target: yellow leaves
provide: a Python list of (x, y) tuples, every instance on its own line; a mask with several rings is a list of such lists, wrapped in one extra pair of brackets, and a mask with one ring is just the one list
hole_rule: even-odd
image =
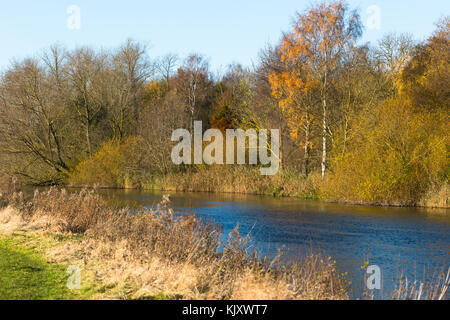
[[(450, 91), (448, 84), (450, 80), (450, 41), (445, 32), (442, 31), (437, 33), (432, 37), (422, 46), (416, 49), (412, 56), (412, 58), (404, 61), (402, 70), (396, 85), (402, 95), (408, 97), (412, 102), (415, 105), (429, 109), (448, 109), (449, 105), (449, 100), (448, 98)], [(443, 24), (438, 30), (442, 30), (445, 28)], [(450, 28), (447, 21), (447, 29)]]
[[(347, 42), (351, 42), (358, 34), (359, 24), (348, 24), (347, 20), (348, 16), (346, 8), (343, 1), (334, 1), (328, 4), (324, 2), (313, 7), (302, 14), (298, 14), (296, 20), (293, 24), (293, 30), (285, 35), (282, 39), (279, 48), (279, 52), (286, 71), (277, 77), (271, 76), (270, 79), (273, 91), (276, 87), (276, 94), (273, 96), (280, 100), (280, 92), (283, 91), (292, 97), (294, 91), (302, 91), (306, 96), (314, 87), (319, 86), (324, 73), (336, 66), (337, 62), (340, 58), (341, 52)], [(350, 18), (358, 21), (360, 16), (353, 14)]]
[(275, 73), (270, 73), (268, 76), (269, 81), (271, 85), (272, 93), (273, 96), (277, 99), (281, 99), (282, 97), (282, 91), (281, 80), (279, 75)]
[(357, 14), (348, 11), (343, 1), (334, 1), (329, 3), (322, 2), (301, 14), (297, 14), (297, 18), (293, 23), (293, 30), (284, 37), (280, 48), (280, 52), (282, 56), (283, 62), (295, 63), (302, 60), (307, 64), (321, 64), (328, 63), (335, 64), (339, 58), (342, 50), (347, 43), (351, 42), (361, 34), (361, 25)]
[(296, 141), (298, 138), (298, 130), (295, 128), (290, 128), (290, 134), (292, 138)]
[(78, 164), (70, 176), (70, 183), (76, 185), (91, 185), (98, 184), (111, 187), (123, 186), (128, 176), (128, 169), (137, 167), (136, 163), (139, 157), (137, 156), (139, 147), (143, 143), (142, 138), (130, 136), (123, 141), (110, 140), (104, 143), (97, 152), (87, 159)]
[(146, 85), (144, 89), (145, 95), (146, 100), (150, 101), (161, 97), (165, 94), (166, 88), (163, 86), (157, 81), (152, 81)]
[(449, 144), (441, 138), (446, 136), (446, 130), (447, 119), (443, 118), (438, 114), (429, 114), (425, 112), (416, 112), (402, 100), (394, 99), (375, 107), (372, 113), (373, 119), (369, 119), (363, 114), (353, 121), (361, 123), (358, 129), (361, 140), (350, 142), (346, 153), (335, 157), (332, 162), (332, 173), (329, 177), (329, 182), (326, 188), (326, 192), (331, 198), (382, 204), (414, 205), (426, 194), (429, 189), (445, 180), (445, 171), (448, 166), (447, 148)]

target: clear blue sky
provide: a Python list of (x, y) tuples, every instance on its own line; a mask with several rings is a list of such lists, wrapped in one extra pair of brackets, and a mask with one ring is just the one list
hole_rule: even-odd
[[(249, 66), (257, 58), (258, 52), (267, 42), (274, 43), (279, 39), (281, 32), (287, 30), (296, 11), (301, 11), (314, 1), (294, 0), (168, 0), (130, 0), (126, 1), (98, 0), (13, 0), (0, 3), (0, 32), (2, 44), (0, 52), (0, 70), (8, 65), (11, 60), (37, 54), (41, 50), (56, 42), (62, 43), (70, 48), (82, 45), (109, 48), (116, 47), (129, 37), (149, 44), (149, 55), (154, 57), (169, 52), (177, 53), (183, 56), (192, 52), (200, 52), (208, 57), (214, 70), (220, 70), (230, 63), (239, 62)], [(359, 8), (363, 21), (366, 25), (369, 17), (367, 9), (375, 4), (380, 10), (380, 29), (366, 28), (363, 41), (375, 42), (384, 34), (390, 32), (410, 32), (418, 39), (425, 39), (434, 29), (434, 23), (443, 16), (450, 13), (448, 0), (349, 0), (349, 4), (354, 8)], [(68, 13), (67, 8), (71, 5), (77, 5), (81, 11), (81, 29), (71, 31), (67, 26)]]

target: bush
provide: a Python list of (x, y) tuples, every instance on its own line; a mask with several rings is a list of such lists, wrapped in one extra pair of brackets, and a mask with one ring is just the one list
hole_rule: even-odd
[(69, 180), (69, 184), (77, 186), (91, 186), (98, 185), (102, 187), (133, 187), (138, 186), (141, 182), (143, 173), (140, 165), (142, 154), (139, 149), (139, 146), (142, 142), (142, 138), (136, 137), (130, 137), (122, 141), (112, 140), (107, 142), (102, 145), (98, 152), (86, 160), (77, 165), (71, 174)]
[(361, 124), (359, 128), (358, 136), (350, 147), (348, 152), (343, 155), (335, 156), (331, 166), (331, 173), (323, 189), (326, 196), (334, 200), (365, 203), (397, 205), (417, 205), (431, 189), (442, 186), (447, 180), (447, 172), (449, 165), (447, 153), (448, 147), (448, 136), (446, 132), (445, 116), (436, 114), (417, 113), (400, 101), (392, 101), (377, 108), (374, 119), (362, 115), (357, 119)]

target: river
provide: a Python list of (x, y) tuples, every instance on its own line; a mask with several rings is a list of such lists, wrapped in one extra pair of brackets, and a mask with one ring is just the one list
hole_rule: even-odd
[[(374, 298), (388, 298), (398, 280), (400, 273), (404, 273), (409, 279), (423, 281), (435, 272), (446, 270), (450, 267), (449, 249), (450, 237), (450, 210), (407, 208), (372, 207), (341, 205), (287, 198), (279, 199), (271, 197), (247, 195), (196, 193), (171, 193), (171, 206), (179, 213), (189, 212), (221, 224), (224, 230), (224, 241), (232, 229), (238, 224), (241, 234), (250, 234), (253, 246), (263, 255), (274, 256), (281, 250), (288, 260), (300, 258), (312, 251), (319, 251), (330, 256), (336, 261), (339, 271), (349, 273), (348, 277), (352, 284), (352, 297), (359, 297), (365, 284), (365, 271), (362, 267), (366, 261), (381, 268), (382, 284), (381, 290), (374, 290)], [(161, 199), (163, 193), (154, 191), (118, 190), (100, 190), (103, 195), (127, 205), (139, 204), (149, 207), (155, 206)]]

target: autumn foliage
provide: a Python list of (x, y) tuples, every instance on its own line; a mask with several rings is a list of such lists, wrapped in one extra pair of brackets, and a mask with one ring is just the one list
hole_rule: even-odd
[[(55, 45), (37, 58), (30, 58), (13, 63), (0, 75), (0, 175), (15, 176), (21, 183), (36, 185), (64, 184), (146, 188), (161, 187), (175, 190), (245, 192), (314, 198), (337, 201), (379, 204), (448, 206), (449, 140), (450, 25), (448, 16), (438, 22), (435, 32), (427, 40), (418, 42), (409, 34), (387, 34), (376, 44), (360, 43), (363, 27), (358, 11), (352, 10), (345, 1), (321, 1), (296, 14), (289, 29), (283, 33), (280, 41), (261, 50), (259, 60), (253, 68), (232, 63), (220, 76), (212, 72), (207, 58), (195, 52), (182, 59), (172, 53), (153, 59), (142, 44), (129, 40), (113, 51), (98, 51), (88, 48), (69, 50)], [(268, 178), (254, 177), (259, 165), (230, 168), (201, 165), (173, 165), (170, 155), (172, 150), (171, 133), (178, 128), (191, 129), (196, 120), (202, 120), (203, 129), (280, 129), (281, 136), (279, 176)]]

